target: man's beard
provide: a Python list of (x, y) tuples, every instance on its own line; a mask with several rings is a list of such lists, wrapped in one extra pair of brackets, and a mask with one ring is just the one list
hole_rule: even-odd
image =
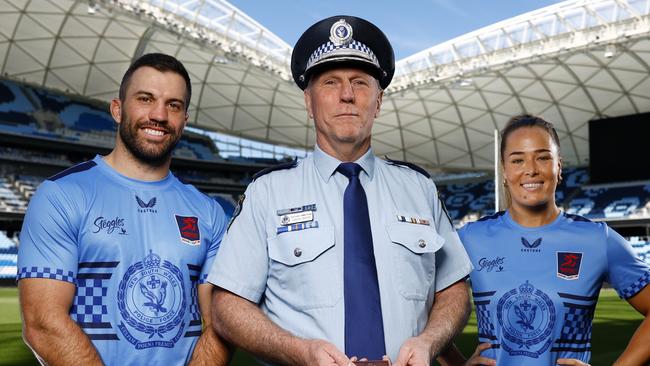
[[(155, 166), (161, 166), (166, 164), (171, 155), (172, 151), (178, 143), (180, 136), (174, 130), (170, 129), (167, 123), (164, 124), (152, 122), (145, 122), (139, 126), (137, 122), (129, 120), (125, 113), (122, 113), (122, 122), (118, 128), (119, 135), (127, 150), (139, 161), (148, 165)], [(138, 136), (138, 131), (140, 127), (145, 127), (150, 126), (164, 129), (170, 138), (159, 145), (148, 146), (148, 143)]]

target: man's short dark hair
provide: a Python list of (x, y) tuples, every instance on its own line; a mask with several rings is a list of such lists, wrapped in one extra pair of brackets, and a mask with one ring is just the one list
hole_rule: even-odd
[(185, 107), (185, 111), (188, 110), (191, 97), (191, 83), (189, 75), (183, 64), (178, 60), (172, 56), (160, 53), (150, 53), (142, 56), (132, 63), (125, 73), (120, 84), (119, 95), (119, 99), (124, 103), (126, 91), (132, 76), (135, 71), (140, 68), (146, 66), (151, 67), (161, 72), (172, 72), (182, 76), (186, 84)]

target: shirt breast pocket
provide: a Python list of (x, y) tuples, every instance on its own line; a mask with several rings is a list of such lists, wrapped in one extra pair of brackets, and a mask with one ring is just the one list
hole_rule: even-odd
[(392, 248), (395, 272), (397, 272), (399, 293), (405, 298), (411, 300), (426, 300), (435, 278), (435, 252), (441, 248), (445, 241), (431, 226), (401, 223), (394, 223), (387, 226), (388, 233), (391, 241), (394, 244)]
[(321, 227), (317, 229), (308, 229), (283, 233), (267, 240), (270, 262), (270, 268), (267, 286), (269, 291), (274, 292), (276, 297), (290, 306), (303, 310), (313, 309), (334, 306), (342, 297), (340, 269), (334, 249), (335, 240), (333, 227)]

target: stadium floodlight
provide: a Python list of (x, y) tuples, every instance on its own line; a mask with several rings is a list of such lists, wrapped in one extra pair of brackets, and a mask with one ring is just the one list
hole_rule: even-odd
[(605, 50), (604, 55), (604, 56), (606, 59), (610, 59), (614, 57), (616, 51), (615, 46), (611, 45), (608, 45)]

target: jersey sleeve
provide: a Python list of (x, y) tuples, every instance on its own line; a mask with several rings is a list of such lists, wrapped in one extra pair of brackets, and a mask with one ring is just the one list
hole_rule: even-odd
[(615, 231), (605, 225), (607, 252), (607, 263), (608, 267), (607, 280), (616, 290), (621, 298), (626, 299), (631, 298), (643, 289), (650, 281), (650, 265), (637, 257), (629, 243)]
[(206, 255), (206, 257), (202, 267), (199, 283), (200, 284), (206, 283), (208, 275), (222, 241), (227, 225), (226, 215), (223, 209), (217, 201), (211, 198), (210, 197), (211, 205), (211, 222), (212, 234)]
[(258, 186), (258, 181), (249, 185), (240, 202), (228, 228), (208, 276), (208, 282), (227, 290), (257, 304), (264, 294), (268, 272), (268, 259), (267, 240), (264, 222), (264, 208), (266, 196)]
[(52, 279), (75, 283), (78, 264), (78, 247), (77, 243), (78, 231), (75, 214), (79, 212), (65, 195), (56, 182), (46, 180), (39, 187), (30, 201), (24, 220), (20, 236), (20, 242), (18, 252), (18, 270), (17, 279), (30, 278), (41, 278)]
[(435, 281), (436, 291), (440, 291), (469, 275), (473, 268), (466, 252), (454, 227), (443, 203), (439, 197), (435, 186), (432, 182), (431, 187), (431, 199), (433, 203), (433, 217), (438, 234), (442, 236), (444, 240), (444, 244), (440, 250), (436, 252), (436, 277)]

